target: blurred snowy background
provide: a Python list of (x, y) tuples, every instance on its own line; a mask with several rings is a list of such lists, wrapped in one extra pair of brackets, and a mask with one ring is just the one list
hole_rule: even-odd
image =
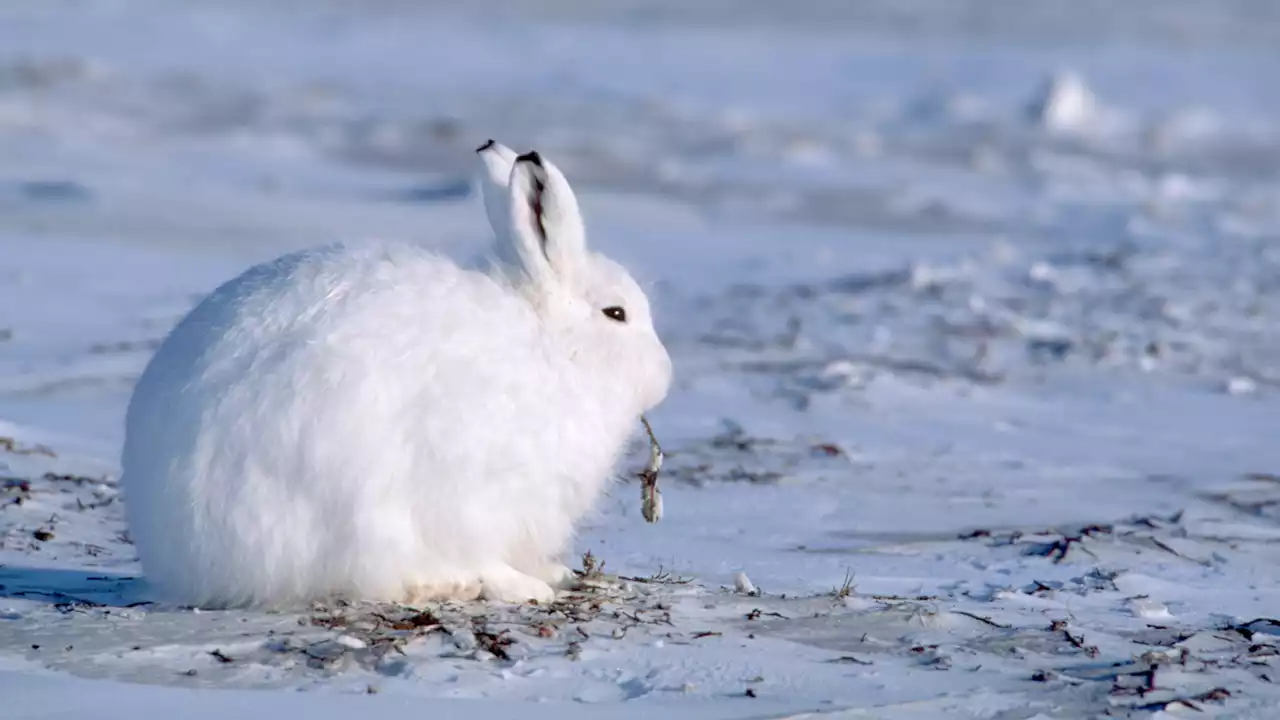
[[(314, 677), (419, 696), (697, 705), (691, 717), (734, 716), (748, 684), (774, 709), (879, 707), (880, 716), (1080, 717), (1103, 708), (1160, 713), (1160, 696), (1130, 691), (1122, 676), (1078, 669), (1190, 648), (1161, 685), (1198, 706), (1248, 711), (1274, 703), (1265, 632), (1246, 627), (1244, 648), (1212, 645), (1223, 630), (1272, 614), (1280, 598), (1280, 442), (1280, 4), (1263, 0), (1018, 1), (1014, 0), (626, 0), (327, 0), (47, 0), (0, 3), (0, 437), (0, 503), (0, 650), (20, 683), (44, 669), (165, 684), (286, 686)], [(62, 612), (50, 593), (110, 605), (127, 604), (137, 571), (113, 497), (123, 411), (133, 382), (162, 335), (203, 293), (251, 263), (299, 246), (378, 234), (462, 249), (488, 242), (488, 229), (472, 184), (473, 148), (488, 138), (553, 156), (580, 191), (593, 243), (625, 260), (650, 285), (679, 380), (654, 422), (670, 450), (666, 521), (644, 526), (633, 485), (620, 485), (579, 541), (619, 573), (649, 575), (664, 566), (696, 579), (675, 592), (678, 630), (724, 632), (691, 650), (628, 638), (565, 668), (558, 639), (500, 670), (419, 647), (408, 666), (360, 661), (347, 673), (284, 672), (258, 635), (246, 640), (256, 660), (225, 663), (206, 657), (210, 637), (187, 616), (113, 608)], [(768, 649), (704, 649), (735, 636), (737, 603), (821, 596), (852, 573), (863, 604), (838, 597), (838, 618), (773, 627)], [(1065, 542), (1061, 563), (1021, 544), (1040, 531)], [(885, 620), (911, 596), (944, 621)], [(876, 657), (874, 666), (820, 663), (817, 647)], [(49, 656), (45, 649), (92, 629), (97, 649)], [(748, 572), (765, 597), (725, 596), (736, 572)], [(964, 607), (1009, 628), (956, 619)], [(32, 707), (67, 692), (57, 681)], [(1011, 661), (992, 633), (1024, 653)], [(1069, 614), (1075, 629), (1046, 631)]]

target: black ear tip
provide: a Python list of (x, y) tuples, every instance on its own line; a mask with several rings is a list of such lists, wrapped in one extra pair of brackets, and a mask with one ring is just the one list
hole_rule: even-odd
[(543, 167), (543, 163), (542, 159), (537, 151), (530, 151), (530, 152), (520, 155), (516, 158), (516, 162), (527, 162), (539, 167)]
[(495, 140), (489, 139), (477, 148), (476, 148), (475, 152), (480, 153), (485, 151), (492, 147), (496, 144)]

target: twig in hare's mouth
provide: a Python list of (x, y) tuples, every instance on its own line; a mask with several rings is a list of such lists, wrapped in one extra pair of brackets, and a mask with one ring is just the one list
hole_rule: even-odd
[(646, 469), (638, 474), (641, 480), (642, 514), (645, 520), (650, 523), (655, 523), (661, 519), (663, 511), (661, 494), (658, 488), (659, 473), (664, 457), (660, 446), (646, 417), (642, 415), (641, 421), (650, 441), (650, 459)]

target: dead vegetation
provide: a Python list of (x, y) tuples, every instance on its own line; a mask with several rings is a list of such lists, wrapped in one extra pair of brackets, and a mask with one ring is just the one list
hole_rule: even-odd
[(847, 570), (841, 585), (833, 589), (831, 594), (838, 599), (843, 599), (856, 594), (855, 575), (851, 570)]
[(52, 449), (42, 444), (37, 444), (28, 446), (23, 444), (11, 437), (4, 436), (0, 436), (0, 452), (5, 452), (17, 455), (40, 455), (51, 458), (57, 457)]
[(416, 651), (426, 651), (442, 656), (503, 663), (512, 662), (532, 652), (562, 654), (575, 660), (589, 643), (621, 640), (639, 627), (676, 640), (699, 640), (719, 633), (702, 630), (681, 630), (676, 627), (665, 590), (692, 582), (661, 570), (649, 577), (617, 577), (604, 574), (605, 563), (587, 551), (576, 574), (577, 587), (561, 592), (554, 602), (547, 604), (456, 603), (446, 602), (417, 607), (401, 605), (352, 603), (339, 600), (315, 605), (310, 613), (299, 619), (299, 627), (327, 630), (327, 637), (311, 638), (304, 629), (275, 639), (269, 644), (277, 655), (303, 655), (309, 668), (333, 671), (351, 664), (389, 673), (387, 665)]
[(1206, 560), (1186, 556), (1158, 534), (1173, 530), (1176, 535), (1184, 513), (1179, 511), (1167, 516), (1145, 515), (1131, 517), (1119, 523), (1096, 523), (1070, 528), (1050, 528), (1036, 531), (975, 529), (958, 535), (959, 540), (987, 540), (990, 547), (1020, 547), (1024, 555), (1043, 557), (1056, 564), (1077, 560), (1080, 555), (1087, 555), (1092, 562), (1099, 559), (1091, 545), (1105, 541), (1117, 546), (1151, 547), (1188, 561), (1204, 565)]

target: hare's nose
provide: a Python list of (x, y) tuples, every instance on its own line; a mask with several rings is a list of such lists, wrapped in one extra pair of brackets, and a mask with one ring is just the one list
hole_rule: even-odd
[(660, 356), (655, 364), (656, 372), (644, 389), (644, 395), (641, 399), (642, 406), (646, 412), (661, 403), (667, 395), (673, 380), (673, 364), (669, 355), (663, 346), (659, 346), (659, 352)]

